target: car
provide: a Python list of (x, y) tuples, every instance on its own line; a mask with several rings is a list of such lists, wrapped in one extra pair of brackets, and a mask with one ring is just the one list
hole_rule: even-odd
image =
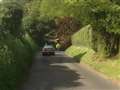
[(48, 56), (53, 55), (55, 55), (55, 48), (51, 45), (45, 45), (42, 49), (42, 54), (43, 56), (47, 56), (48, 54)]

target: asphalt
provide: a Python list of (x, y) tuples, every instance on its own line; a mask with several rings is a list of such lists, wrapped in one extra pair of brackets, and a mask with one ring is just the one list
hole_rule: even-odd
[(120, 90), (120, 88), (114, 83), (112, 81), (102, 77), (102, 76), (97, 73), (94, 72), (90, 69), (92, 68), (87, 68), (83, 65), (81, 65), (74, 59), (63, 54), (65, 53), (62, 52), (56, 52), (58, 53), (54, 56), (41, 56), (41, 54), (36, 55), (34, 62), (30, 71), (30, 74), (28, 78), (25, 82), (21, 90)]

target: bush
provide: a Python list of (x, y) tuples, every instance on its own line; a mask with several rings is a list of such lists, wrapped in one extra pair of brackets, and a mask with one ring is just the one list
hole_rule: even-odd
[(17, 85), (19, 82), (23, 77), (22, 77), (25, 71), (31, 63), (32, 61), (33, 51), (34, 51), (36, 46), (35, 45), (33, 41), (32, 41), (28, 35), (25, 36), (25, 37), (20, 40), (21, 39), (12, 39), (11, 40), (12, 36), (10, 36), (7, 38), (1, 41), (0, 42), (0, 74), (1, 72), (0, 77), (0, 90), (16, 90), (17, 86)]
[(99, 53), (100, 56), (105, 57), (111, 57), (117, 55), (119, 51), (119, 34), (111, 33), (103, 30), (99, 31), (101, 30), (93, 30), (91, 26), (92, 25), (88, 25), (86, 26), (81, 29), (76, 33), (72, 36), (72, 44), (78, 46), (85, 46), (89, 48), (91, 48), (98, 53)]
[(84, 27), (77, 32), (72, 36), (72, 44), (78, 46), (83, 46), (90, 47), (91, 49), (92, 45), (92, 27), (89, 25), (88, 25)]

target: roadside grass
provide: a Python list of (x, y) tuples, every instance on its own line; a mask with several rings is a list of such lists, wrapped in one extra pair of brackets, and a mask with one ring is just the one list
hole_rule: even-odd
[(120, 61), (119, 57), (111, 58), (108, 59), (102, 58), (93, 51), (92, 49), (81, 46), (77, 47), (79, 46), (73, 46), (69, 47), (66, 51), (66, 54), (70, 56), (79, 60), (81, 60), (79, 61), (89, 65), (90, 66), (94, 69), (102, 73), (107, 76), (108, 76), (108, 78), (115, 80), (120, 80)]

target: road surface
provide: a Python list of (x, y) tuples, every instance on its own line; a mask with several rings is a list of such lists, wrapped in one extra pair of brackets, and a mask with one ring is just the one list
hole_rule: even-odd
[(96, 73), (92, 72), (90, 69), (86, 68), (81, 65), (78, 64), (76, 60), (69, 57), (68, 57), (61, 52), (62, 53), (57, 53), (57, 55), (55, 56), (50, 56), (44, 57), (39, 54), (35, 57), (37, 58), (35, 59), (30, 72), (30, 75), (24, 84), (21, 90), (120, 90), (120, 88), (109, 80), (105, 79)]

